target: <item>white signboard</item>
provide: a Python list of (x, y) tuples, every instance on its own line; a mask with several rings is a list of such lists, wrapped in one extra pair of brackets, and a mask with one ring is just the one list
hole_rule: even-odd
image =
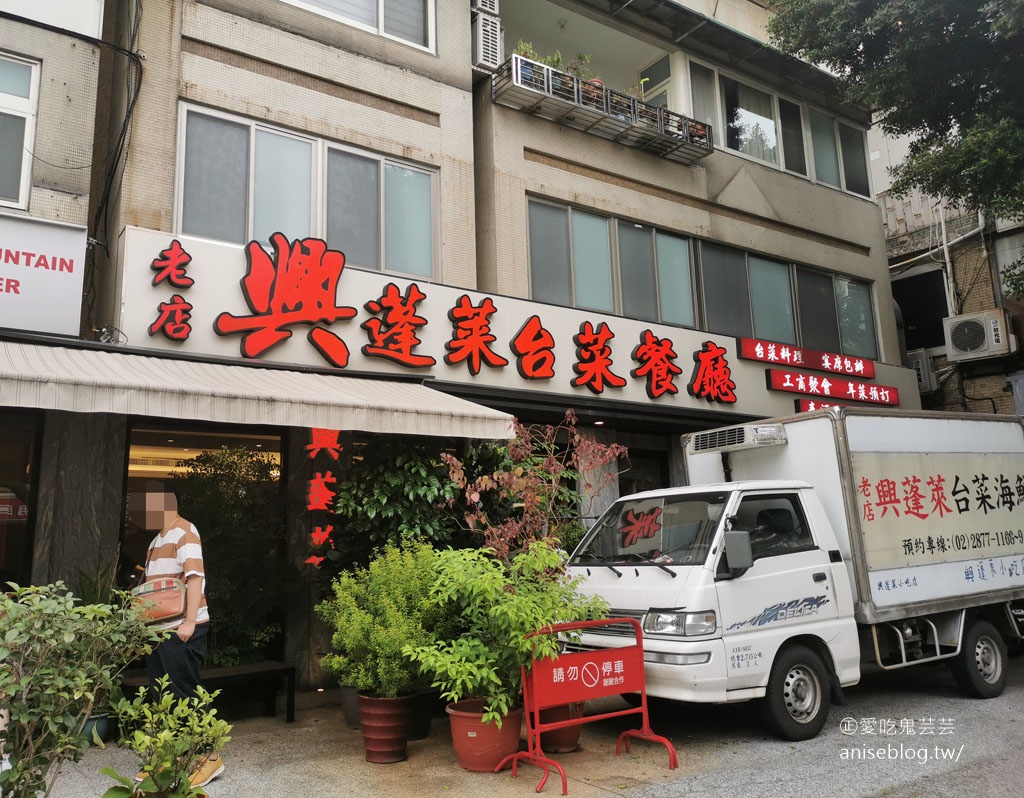
[(852, 457), (873, 600), (879, 606), (933, 599), (956, 592), (971, 593), (1011, 586), (1024, 586), (1024, 456), (1018, 454), (854, 453)]
[(274, 246), (252, 243), (244, 247), (168, 233), (128, 228), (122, 236), (121, 342), (131, 347), (152, 347), (190, 353), (343, 369), (352, 373), (413, 374), (450, 383), (561, 395), (630, 403), (664, 409), (782, 416), (794, 412), (794, 396), (766, 389), (764, 364), (740, 360), (736, 338), (459, 288), (348, 267), (341, 256), (313, 238), (298, 243), (279, 238)]
[(74, 31), (95, 38), (101, 38), (103, 0), (37, 0), (0, 0), (0, 10), (67, 30)]
[(44, 221), (27, 217), (2, 214), (0, 218), (0, 328), (73, 336), (79, 335), (87, 231), (82, 227)]

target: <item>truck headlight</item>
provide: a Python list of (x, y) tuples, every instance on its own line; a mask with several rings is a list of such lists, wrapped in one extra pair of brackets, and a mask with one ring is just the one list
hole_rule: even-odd
[(645, 633), (665, 635), (690, 636), (701, 636), (715, 633), (717, 624), (715, 611), (687, 612), (651, 609), (645, 616), (643, 627)]

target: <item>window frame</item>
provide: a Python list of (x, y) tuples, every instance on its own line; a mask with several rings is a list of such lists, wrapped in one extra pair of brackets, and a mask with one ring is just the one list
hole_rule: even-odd
[[(825, 351), (873, 360), (878, 360), (879, 340), (873, 283), (853, 276), (829, 271), (728, 245), (718, 241), (703, 239), (692, 239), (696, 259), (691, 261), (691, 270), (698, 283), (697, 292), (698, 314), (700, 329), (724, 336), (744, 337), (745, 333), (733, 330), (725, 331), (712, 331), (708, 326), (708, 300), (704, 274), (705, 264), (704, 249), (709, 246), (743, 255), (743, 276), (747, 291), (747, 304), (745, 310), (750, 326), (750, 337), (763, 340), (771, 340), (794, 347), (812, 349), (821, 348), (806, 342), (805, 327), (811, 321), (803, 318), (798, 279), (802, 272), (829, 280), (834, 301), (832, 318), (838, 342), (836, 347), (826, 347)], [(757, 329), (750, 272), (752, 258), (787, 268), (794, 341), (783, 341), (760, 335)], [(872, 357), (845, 352), (843, 348), (843, 325), (835, 295), (837, 279), (864, 287), (868, 297), (868, 308), (871, 314), (870, 325), (875, 353)]]
[[(739, 74), (694, 57), (686, 55), (687, 113), (695, 116), (693, 91), (692, 68), (694, 64), (712, 73), (714, 90), (713, 95), (714, 110), (713, 129), (721, 133), (714, 138), (716, 149), (801, 178), (822, 186), (841, 191), (852, 196), (873, 201), (870, 167), (867, 148), (867, 130), (849, 120), (841, 120), (833, 113), (786, 94), (781, 94), (772, 88)], [(771, 98), (776, 144), (777, 161), (765, 160), (726, 145), (727, 124), (722, 94), (722, 82), (723, 78), (767, 95)], [(812, 112), (831, 120), (836, 144), (835, 154), (838, 162), (839, 186), (818, 179), (816, 172), (814, 143), (810, 117)], [(847, 187), (846, 174), (840, 137), (840, 125), (859, 133), (867, 178), (868, 194), (862, 194)], [(780, 99), (798, 108), (800, 114), (805, 174), (787, 165), (782, 127)]]
[[(751, 284), (751, 259), (785, 269), (788, 279), (789, 313), (794, 341), (777, 341), (792, 347), (811, 349), (822, 348), (805, 342), (805, 323), (803, 318), (798, 279), (802, 272), (828, 281), (833, 302), (829, 333), (835, 333), (837, 345), (823, 350), (846, 356), (878, 360), (880, 344), (874, 282), (849, 275), (807, 265), (764, 253), (746, 250), (717, 241), (689, 236), (652, 225), (637, 223), (623, 217), (601, 215), (591, 210), (555, 200), (527, 194), (526, 199), (528, 282), (531, 301), (595, 312), (683, 329), (693, 329), (725, 336), (741, 337), (746, 334), (735, 331), (712, 331), (708, 326), (708, 311), (704, 271), (705, 267), (704, 249), (712, 246), (743, 257), (743, 280), (747, 290), (746, 314), (750, 325), (749, 337), (773, 341), (757, 331)], [(608, 311), (579, 306), (576, 294), (576, 273), (573, 248), (572, 215), (573, 211), (607, 221), (613, 300), (613, 309)], [(533, 245), (530, 224), (532, 203), (562, 212), (569, 271), (567, 276), (569, 305), (535, 296), (533, 272)], [(638, 319), (624, 313), (619, 225), (636, 226), (650, 235), (654, 257), (654, 285), (658, 319)], [(692, 324), (665, 320), (662, 299), (663, 288), (658, 261), (658, 238), (661, 234), (686, 243)], [(838, 280), (860, 287), (866, 292), (871, 334), (875, 353), (872, 357), (843, 350), (844, 330), (836, 293)]]
[[(760, 560), (820, 549), (807, 522), (798, 493), (749, 493), (742, 496), (738, 504), (733, 529), (750, 525), (751, 550), (753, 563)], [(788, 504), (794, 521), (794, 528), (806, 542), (796, 546), (779, 545), (777, 540), (774, 545), (761, 546), (765, 543), (755, 538), (755, 532), (760, 531), (756, 525), (756, 517), (762, 510), (783, 509), (778, 507), (761, 507), (751, 514), (749, 510), (751, 505), (766, 505), (779, 503)]]
[(316, 0), (280, 0), (280, 1), (349, 26), (365, 31), (436, 56), (437, 40), (437, 0), (424, 0), (426, 4), (426, 45), (384, 32), (384, 7), (388, 0), (377, 0), (377, 25), (373, 26), (322, 7)]
[(0, 207), (28, 210), (31, 191), (32, 177), (32, 164), (34, 156), (36, 126), (39, 102), (41, 62), (17, 56), (11, 53), (0, 51), (0, 59), (31, 68), (29, 82), (29, 97), (25, 98), (0, 91), (0, 111), (9, 116), (19, 117), (25, 119), (25, 127), (22, 148), (20, 181), (18, 191), (18, 197), (14, 200), (0, 197)]
[[(233, 244), (239, 243), (190, 232), (184, 229), (185, 182), (185, 162), (188, 114), (195, 113), (230, 122), (248, 128), (250, 146), (246, 190), (246, 225), (243, 246), (254, 239), (256, 134), (261, 131), (287, 138), (311, 143), (310, 218), (310, 237), (327, 241), (328, 223), (328, 156), (331, 151), (346, 152), (376, 162), (379, 188), (377, 215), (379, 226), (377, 245), (379, 266), (375, 267), (353, 262), (345, 265), (364, 270), (418, 279), (436, 280), (440, 272), (440, 170), (388, 155), (278, 126), (212, 108), (184, 102), (180, 104), (175, 172), (175, 196), (173, 230), (178, 234)], [(385, 171), (388, 164), (426, 175), (431, 183), (429, 187), (431, 206), (428, 211), (431, 234), (430, 259), (431, 275), (387, 269), (386, 233), (387, 229)]]
[[(528, 278), (529, 292), (532, 301), (546, 301), (534, 295), (531, 235), (529, 220), (531, 203), (536, 203), (567, 212), (566, 225), (568, 234), (569, 284), (571, 299), (570, 308), (600, 312), (626, 318), (623, 312), (624, 299), (622, 285), (621, 250), (619, 232), (619, 224), (625, 224), (638, 228), (650, 236), (654, 283), (654, 302), (657, 309), (658, 319), (638, 319), (643, 322), (696, 330), (699, 317), (697, 305), (697, 286), (695, 282), (695, 260), (693, 238), (668, 229), (634, 221), (625, 217), (605, 215), (566, 203), (527, 194), (526, 201)], [(610, 266), (613, 309), (606, 311), (580, 306), (577, 301), (576, 290), (576, 273), (572, 232), (572, 215), (573, 211), (606, 220), (608, 225)], [(661, 300), (662, 290), (658, 257), (658, 235), (669, 236), (685, 243), (688, 262), (688, 278), (690, 289), (691, 317), (695, 320), (693, 325), (684, 325), (671, 321), (664, 321)]]

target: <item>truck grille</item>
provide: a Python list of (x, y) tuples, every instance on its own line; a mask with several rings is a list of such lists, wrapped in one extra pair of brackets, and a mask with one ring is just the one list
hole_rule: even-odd
[[(632, 626), (628, 624), (612, 624), (614, 625), (596, 627), (586, 630), (588, 633), (604, 635), (625, 637), (627, 636), (632, 637), (634, 634)], [(612, 608), (609, 612), (609, 618), (632, 618), (638, 621), (642, 625), (647, 611), (628, 610)]]
[(746, 428), (742, 426), (737, 426), (694, 434), (690, 440), (691, 452), (697, 452), (717, 450), (726, 447), (744, 445)]

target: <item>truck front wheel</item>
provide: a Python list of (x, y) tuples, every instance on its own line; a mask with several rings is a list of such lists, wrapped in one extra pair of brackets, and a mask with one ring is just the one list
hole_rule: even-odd
[(990, 622), (982, 620), (974, 620), (965, 632), (960, 653), (951, 661), (951, 669), (955, 680), (961, 692), (965, 695), (980, 698), (992, 698), (998, 696), (1003, 692), (1007, 679), (1007, 653), (1006, 646), (1000, 634)]
[(813, 650), (801, 645), (793, 645), (780, 652), (772, 667), (765, 697), (761, 704), (763, 718), (770, 731), (781, 738), (794, 741), (811, 739), (817, 735), (827, 720), (831, 704), (827, 672), (821, 659)]

